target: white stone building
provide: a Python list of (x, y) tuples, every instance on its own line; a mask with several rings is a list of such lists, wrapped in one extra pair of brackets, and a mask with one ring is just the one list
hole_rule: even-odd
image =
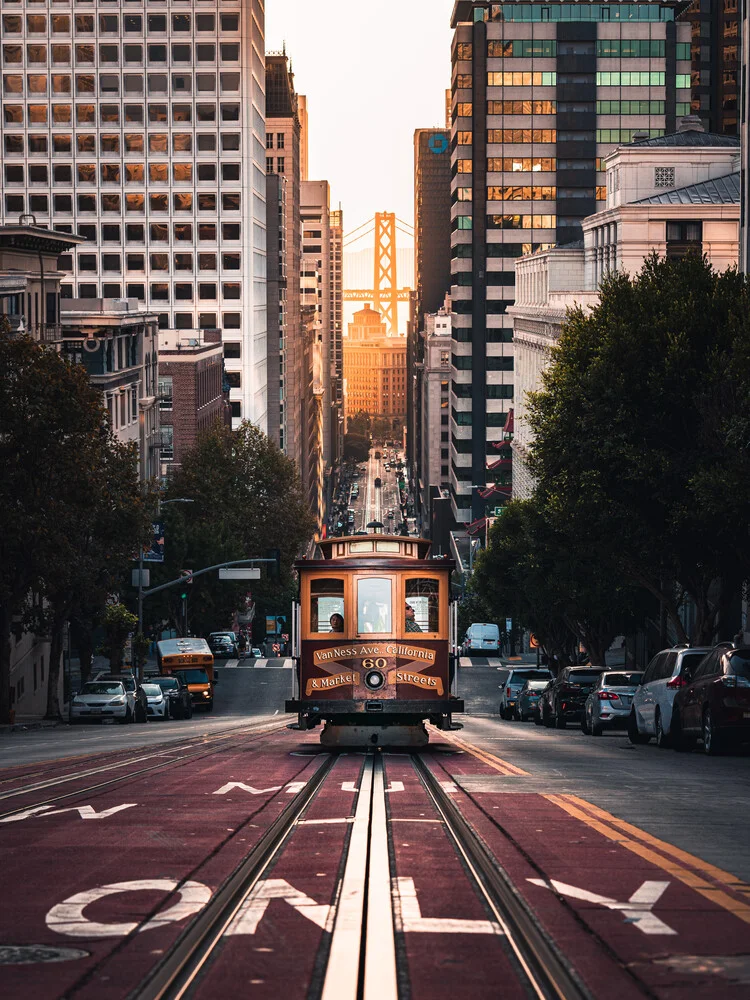
[(420, 511), (423, 525), (429, 525), (432, 488), (436, 488), (441, 493), (449, 489), (449, 403), (451, 364), (451, 336), (452, 324), (449, 299), (447, 305), (435, 313), (426, 313), (424, 319), (425, 330), (420, 334), (423, 340), (423, 360), (416, 365), (421, 403), (419, 418), (418, 494)]
[(262, 0), (214, 0), (194, 6), (172, 1), (157, 5), (130, 0), (125, 7), (103, 2), (56, 2), (51, 10), (29, 0), (2, 7), (3, 113), (0, 122), (3, 182), (0, 222), (16, 223), (23, 212), (33, 213), (39, 224), (84, 236), (88, 243), (75, 250), (62, 294), (70, 298), (111, 299), (134, 298), (157, 316), (162, 330), (223, 329), (227, 370), (238, 373), (240, 382), (230, 393), (235, 424), (246, 417), (266, 429), (266, 276), (264, 6)]
[(735, 137), (706, 133), (690, 119), (683, 131), (621, 146), (604, 159), (608, 179), (606, 208), (582, 221), (583, 241), (523, 257), (516, 264), (516, 302), (507, 312), (512, 316), (516, 366), (515, 401), (515, 435), (513, 443), (513, 496), (529, 497), (534, 483), (525, 465), (532, 436), (528, 421), (527, 393), (542, 388), (541, 375), (559, 335), (567, 310), (576, 305), (586, 307), (596, 305), (601, 278), (612, 269), (635, 275), (653, 250), (666, 257), (681, 256), (694, 249), (704, 254), (717, 271), (738, 264), (740, 203), (739, 140)]

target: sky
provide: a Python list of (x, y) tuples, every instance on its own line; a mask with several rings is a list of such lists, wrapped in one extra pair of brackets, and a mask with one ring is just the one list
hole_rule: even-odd
[(280, 51), (285, 43), (295, 75), (296, 90), (308, 97), (309, 127), (309, 179), (327, 179), (331, 186), (331, 205), (344, 208), (344, 233), (351, 232), (379, 211), (393, 211), (404, 221), (413, 225), (413, 133), (416, 128), (445, 126), (445, 91), (450, 85), (450, 19), (454, 0), (266, 0), (266, 51)]

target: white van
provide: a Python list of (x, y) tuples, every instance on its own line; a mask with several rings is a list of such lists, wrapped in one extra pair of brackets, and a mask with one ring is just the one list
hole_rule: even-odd
[(499, 629), (497, 625), (485, 623), (472, 623), (467, 630), (463, 645), (463, 655), (469, 656), (478, 653), (498, 652), (499, 646)]

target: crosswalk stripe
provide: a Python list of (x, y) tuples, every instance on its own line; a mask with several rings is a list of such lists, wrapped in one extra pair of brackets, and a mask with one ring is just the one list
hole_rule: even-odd
[(472, 664), (471, 658), (467, 657), (459, 657), (459, 667), (470, 667)]

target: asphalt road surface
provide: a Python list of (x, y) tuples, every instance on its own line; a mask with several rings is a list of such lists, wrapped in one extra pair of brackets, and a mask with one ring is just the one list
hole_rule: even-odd
[(291, 689), (292, 671), (284, 661), (220, 666), (214, 714), (183, 723), (59, 728), (0, 736), (0, 837), (4, 863), (0, 875), (0, 963), (4, 998), (253, 997), (290, 1000), (438, 1000), (546, 997), (746, 1000), (750, 992), (750, 757), (740, 754), (715, 758), (631, 745), (622, 733), (587, 738), (577, 729), (558, 731), (498, 719), (498, 664), (475, 658), (459, 670), (459, 692), (469, 707), (462, 732), (431, 732), (429, 748), (416, 752), (330, 753), (319, 746), (318, 733), (288, 730), (282, 706)]

